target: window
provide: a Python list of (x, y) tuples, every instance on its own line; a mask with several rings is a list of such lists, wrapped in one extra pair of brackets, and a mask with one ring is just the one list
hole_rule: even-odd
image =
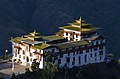
[(19, 49), (18, 54), (20, 54), (20, 50)]
[(32, 53), (30, 53), (31, 58), (32, 57)]
[(72, 62), (72, 65), (76, 64), (74, 63), (76, 62)]
[(90, 54), (90, 57), (92, 57), (92, 54)]
[(25, 51), (23, 51), (23, 54), (25, 54)]
[(103, 49), (103, 46), (100, 46), (99, 49)]
[(76, 54), (79, 54), (80, 51), (77, 51)]
[(17, 49), (15, 49), (15, 52), (17, 52)]
[(17, 57), (17, 53), (15, 53), (15, 57)]
[(70, 56), (70, 53), (68, 53), (68, 56)]
[(67, 67), (67, 63), (66, 62), (64, 66)]
[(52, 49), (52, 52), (55, 52), (55, 49)]
[(70, 58), (67, 58), (66, 61), (67, 63), (70, 62)]
[(61, 59), (58, 59), (58, 64), (61, 64)]
[(28, 48), (30, 47), (28, 46), (26, 46), (26, 50), (29, 50)]
[(73, 57), (73, 61), (75, 61), (75, 57)]
[(68, 32), (66, 32), (66, 36), (68, 36)]
[(95, 53), (95, 56), (97, 56), (97, 53)]
[(76, 38), (78, 38), (78, 34), (76, 34)]
[(21, 55), (19, 55), (19, 58), (21, 58)]
[(73, 55), (75, 55), (75, 52), (73, 52)]
[(99, 51), (99, 55), (103, 55), (103, 51)]

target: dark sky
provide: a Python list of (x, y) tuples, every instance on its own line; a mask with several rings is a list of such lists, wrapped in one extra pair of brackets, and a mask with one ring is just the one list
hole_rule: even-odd
[(28, 34), (30, 32), (34, 30), (36, 30), (42, 34), (45, 35), (50, 35), (57, 31), (59, 26), (65, 25), (70, 22), (71, 22), (76, 19), (80, 19), (79, 18), (81, 15), (87, 22), (92, 24), (96, 27), (100, 27), (101, 29), (99, 32), (107, 38), (107, 50), (119, 56), (120, 57), (119, 51), (120, 41), (120, 17), (120, 0), (0, 0), (0, 44), (0, 52), (3, 53), (5, 49), (10, 49), (11, 46), (9, 42), (10, 38), (10, 37), (14, 37), (19, 36), (24, 34)]

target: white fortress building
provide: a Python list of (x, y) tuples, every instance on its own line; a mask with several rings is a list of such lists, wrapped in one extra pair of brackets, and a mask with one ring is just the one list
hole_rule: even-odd
[(95, 63), (104, 62), (105, 56), (105, 39), (104, 37), (97, 34), (97, 32), (98, 28), (94, 27), (93, 28), (91, 24), (85, 22), (85, 21), (80, 18), (79, 20), (75, 20), (74, 22), (70, 23), (66, 26), (59, 27), (61, 30), (54, 35), (50, 36), (40, 36), (39, 33), (35, 32), (35, 31), (31, 33), (28, 35), (24, 35), (20, 37), (17, 37), (12, 40), (13, 41), (14, 49), (14, 55), (13, 57), (15, 62), (19, 63), (24, 66), (31, 65), (34, 59), (39, 63), (39, 68), (42, 69), (44, 68), (44, 62), (49, 61), (47, 62), (55, 63), (59, 66), (57, 67), (66, 67), (71, 68), (85, 65)]

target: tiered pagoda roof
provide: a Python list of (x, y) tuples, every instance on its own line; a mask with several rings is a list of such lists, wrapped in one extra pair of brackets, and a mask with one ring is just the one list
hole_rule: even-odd
[(55, 34), (57, 35), (47, 36), (40, 36), (39, 33), (35, 32), (37, 31), (32, 32), (28, 35), (25, 35), (21, 37), (17, 37), (12, 40), (13, 41), (16, 43), (24, 43), (33, 45), (34, 48), (39, 49), (41, 50), (51, 46), (54, 46), (60, 49), (68, 48), (73, 47), (85, 45), (89, 44), (89, 40), (93, 40), (99, 37), (100, 36), (95, 36), (90, 38), (79, 41), (73, 42), (66, 42), (54, 44), (47, 44), (47, 42), (50, 42), (58, 40), (65, 39), (63, 36), (64, 30), (65, 29), (76, 31), (82, 32), (84, 33), (94, 31), (95, 31), (99, 28), (93, 27), (92, 26), (92, 25), (88, 23), (85, 22), (85, 20), (83, 20), (80, 18), (79, 20), (75, 20), (75, 21), (71, 23), (70, 22), (68, 26), (63, 26), (59, 28), (63, 30), (60, 30), (60, 31)]
[(29, 35), (25, 35), (21, 37), (17, 37), (12, 40), (16, 43), (18, 43), (23, 42), (29, 44), (39, 44), (43, 42), (48, 42), (62, 39), (66, 39), (64, 37), (60, 36), (53, 35), (51, 36), (39, 36), (39, 33), (35, 32), (31, 32)]
[(67, 23), (70, 25), (59, 27), (61, 29), (66, 29), (75, 31), (86, 32), (95, 31), (99, 28), (94, 27), (90, 24), (85, 22), (85, 20), (83, 20), (80, 18), (79, 20), (75, 20), (75, 21), (71, 23)]

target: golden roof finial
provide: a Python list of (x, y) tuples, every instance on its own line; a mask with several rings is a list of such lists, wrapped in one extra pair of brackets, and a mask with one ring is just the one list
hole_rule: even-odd
[(36, 30), (34, 30), (34, 33), (36, 33)]
[(80, 15), (79, 21), (83, 20), (82, 19), (82, 17)]
[(76, 20), (77, 23), (81, 23), (82, 21), (82, 17), (80, 16), (79, 20)]
[(79, 20), (80, 24), (80, 29), (82, 25), (82, 18), (81, 15)]

